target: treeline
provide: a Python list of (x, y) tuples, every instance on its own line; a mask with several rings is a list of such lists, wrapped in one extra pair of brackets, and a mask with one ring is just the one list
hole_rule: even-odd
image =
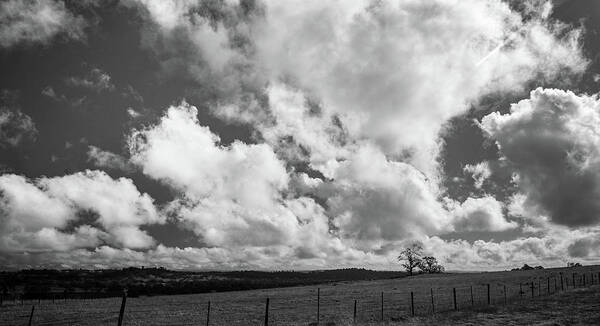
[(27, 299), (84, 298), (115, 296), (121, 295), (123, 289), (127, 289), (129, 296), (141, 296), (202, 293), (258, 289), (304, 285), (311, 285), (332, 282), (385, 279), (403, 277), (407, 273), (391, 271), (375, 271), (364, 269), (345, 269), (314, 271), (238, 271), (204, 272), (170, 271), (164, 268), (133, 268), (102, 270), (24, 270), (16, 272), (0, 272), (0, 291), (5, 296), (18, 295)]

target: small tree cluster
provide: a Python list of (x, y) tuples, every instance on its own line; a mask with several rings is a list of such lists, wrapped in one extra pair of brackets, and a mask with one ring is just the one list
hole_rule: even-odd
[(432, 256), (423, 256), (423, 250), (422, 245), (418, 242), (414, 242), (399, 253), (398, 259), (411, 277), (413, 274), (414, 270), (418, 268), (421, 272), (428, 273), (441, 273), (445, 270), (443, 266), (438, 263), (436, 258)]

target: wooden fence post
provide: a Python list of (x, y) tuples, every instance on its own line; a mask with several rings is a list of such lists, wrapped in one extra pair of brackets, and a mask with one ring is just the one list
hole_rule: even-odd
[(586, 286), (586, 274), (585, 273), (582, 275), (583, 279), (583, 286)]
[(563, 275), (561, 271), (560, 275), (561, 283), (561, 291), (564, 291), (563, 279)]
[(453, 288), (453, 296), (454, 310), (457, 310), (456, 292), (456, 288)]
[(487, 284), (487, 302), (489, 306), (491, 304), (490, 289), (490, 284)]
[(538, 278), (538, 296), (541, 296), (541, 278)]
[(320, 320), (320, 288), (318, 288), (317, 291), (317, 325), (319, 324)]
[(531, 297), (533, 300), (534, 296), (534, 283), (532, 280), (531, 285)]
[(353, 323), (356, 323), (357, 307), (357, 300), (354, 300), (354, 304), (353, 317)]
[(382, 290), (381, 295), (381, 321), (385, 320), (384, 319), (384, 294)]
[(28, 325), (31, 326), (32, 324), (32, 320), (34, 312), (35, 307), (33, 304), (32, 307), (29, 319)]
[(522, 283), (518, 284), (520, 285), (520, 289), (519, 291), (520, 297), (522, 300), (523, 296)]
[(414, 294), (411, 290), (411, 316), (415, 317), (413, 316), (415, 315), (414, 308)]
[[(432, 313), (435, 313), (435, 308), (434, 299), (433, 290), (434, 289), (430, 288), (431, 301), (432, 309)], [(412, 301), (412, 294), (411, 296), (411, 303)], [(411, 304), (412, 306), (412, 303)]]
[(269, 299), (267, 296), (266, 301), (265, 312), (264, 325), (267, 326), (268, 326), (269, 322)]
[(549, 296), (550, 292), (550, 280), (548, 276), (547, 278), (547, 293)]
[(470, 286), (470, 290), (471, 302), (473, 308), (474, 305), (474, 301), (473, 290), (473, 286)]
[(556, 278), (552, 279), (554, 280), (554, 291), (555, 293), (558, 292), (557, 280)]
[(575, 288), (576, 286), (575, 277), (575, 273), (572, 273), (572, 287)]
[(504, 303), (506, 306), (507, 302), (507, 296), (506, 289), (506, 285), (504, 285)]
[(127, 294), (127, 290), (124, 290), (123, 293), (122, 301), (121, 305), (120, 310), (118, 321), (118, 326), (121, 326), (123, 321), (125, 309), (126, 303)]
[(206, 326), (209, 326), (210, 321), (210, 317), (211, 303), (209, 299), (207, 306), (206, 324)]

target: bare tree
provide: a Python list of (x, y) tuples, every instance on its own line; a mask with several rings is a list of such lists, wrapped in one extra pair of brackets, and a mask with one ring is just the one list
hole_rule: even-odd
[(418, 267), (423, 271), (427, 273), (440, 273), (444, 272), (445, 268), (442, 265), (438, 264), (437, 260), (435, 257), (431, 256), (427, 256), (422, 258), (421, 263)]
[(413, 270), (421, 265), (421, 259), (423, 249), (421, 243), (415, 242), (408, 247), (401, 251), (397, 259), (401, 262), (403, 266), (411, 277), (413, 274)]

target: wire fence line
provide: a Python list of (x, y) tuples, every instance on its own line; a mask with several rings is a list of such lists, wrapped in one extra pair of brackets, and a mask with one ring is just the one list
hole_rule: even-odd
[(414, 285), (385, 289), (353, 288), (351, 284), (344, 288), (330, 286), (326, 288), (312, 287), (296, 294), (295, 287), (280, 291), (262, 290), (249, 295), (217, 299), (223, 293), (205, 294), (203, 303), (194, 299), (192, 294), (182, 300), (174, 298), (179, 296), (147, 297), (127, 299), (126, 293), (122, 298), (96, 298), (91, 294), (64, 294), (61, 298), (30, 294), (3, 294), (0, 300), (0, 310), (6, 310), (0, 324), (11, 324), (50, 325), (88, 324), (127, 325), (147, 325), (149, 320), (160, 324), (197, 325), (300, 325), (320, 324), (325, 325), (398, 321), (413, 316), (420, 316), (455, 310), (463, 310), (490, 305), (500, 305), (538, 298), (577, 288), (600, 284), (600, 271), (584, 272), (553, 272), (539, 275), (487, 282), (483, 279), (470, 284)]

